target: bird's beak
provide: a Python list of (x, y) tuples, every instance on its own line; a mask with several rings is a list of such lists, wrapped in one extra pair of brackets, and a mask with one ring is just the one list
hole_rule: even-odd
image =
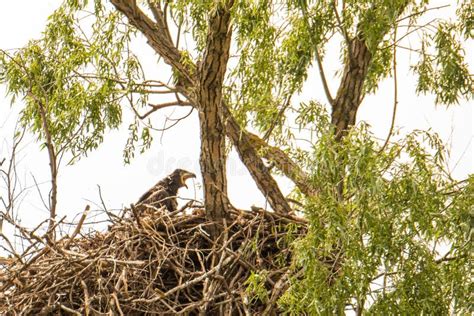
[(186, 184), (186, 180), (190, 178), (196, 178), (196, 175), (193, 173), (189, 172), (185, 172), (184, 174), (183, 172), (181, 179), (182, 177), (182, 182), (185, 187), (188, 188)]

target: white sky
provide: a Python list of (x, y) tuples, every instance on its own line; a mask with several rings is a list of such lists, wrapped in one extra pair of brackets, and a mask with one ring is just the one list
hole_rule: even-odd
[[(101, 186), (106, 205), (112, 209), (129, 205), (157, 181), (178, 167), (199, 173), (199, 135), (197, 117), (195, 112), (190, 118), (165, 133), (161, 139), (159, 134), (155, 135), (155, 143), (147, 153), (137, 156), (130, 165), (124, 165), (122, 154), (127, 135), (127, 126), (118, 131), (109, 132), (99, 149), (72, 166), (63, 166), (60, 171), (58, 216), (66, 215), (71, 216), (81, 212), (88, 203), (94, 208), (94, 203), (99, 203), (97, 185)], [(451, 147), (450, 167), (455, 177), (462, 178), (474, 172), (474, 123), (473, 103), (466, 102), (448, 109), (444, 106), (434, 106), (434, 96), (415, 96), (415, 82), (407, 67), (409, 61), (414, 62), (417, 58), (399, 50), (399, 106), (397, 114), (396, 126), (402, 128), (402, 132), (430, 128), (438, 133)], [(62, 2), (50, 0), (17, 0), (13, 1), (2, 1), (0, 13), (0, 47), (4, 49), (23, 47), (29, 39), (40, 37), (48, 15)], [(366, 98), (358, 113), (358, 120), (364, 120), (372, 126), (372, 130), (379, 138), (385, 138), (390, 124), (393, 101), (393, 81), (387, 80), (381, 84), (377, 94)], [(229, 159), (229, 196), (235, 206), (248, 209), (252, 204), (265, 206), (264, 199), (236, 156), (232, 154)], [(38, 151), (39, 144), (30, 140), (22, 150), (19, 170), (23, 186), (32, 186), (32, 173), (40, 184), (45, 197), (49, 189), (49, 171), (46, 151)], [(0, 87), (0, 161), (8, 152), (12, 133), (21, 104), (17, 103), (11, 109), (3, 87)], [(32, 226), (48, 216), (47, 211), (39, 200), (36, 188), (30, 188), (20, 208), (20, 216), (24, 225)], [(301, 96), (301, 100), (315, 99), (326, 101), (317, 74), (315, 70), (307, 83), (308, 91)], [(144, 59), (145, 68), (155, 69), (156, 57), (143, 41), (137, 45)], [(327, 73), (339, 67), (339, 51), (328, 51), (326, 62)], [(200, 178), (187, 190), (181, 190), (180, 196), (201, 198)], [(281, 181), (285, 194), (290, 191), (289, 181)], [(166, 111), (157, 114), (154, 119), (161, 123)], [(334, 93), (339, 80), (334, 78), (330, 83)], [(472, 45), (467, 52), (470, 60), (474, 60)], [(437, 1), (432, 5), (445, 4), (451, 1)]]

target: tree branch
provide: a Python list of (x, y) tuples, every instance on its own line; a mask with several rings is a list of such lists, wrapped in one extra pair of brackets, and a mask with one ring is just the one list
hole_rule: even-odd
[(335, 1), (332, 1), (331, 4), (332, 8), (336, 18), (338, 25), (338, 27), (344, 38), (347, 46), (349, 56), (352, 56), (352, 50), (351, 45), (352, 41), (347, 30), (343, 25), (343, 23), (339, 15), (339, 13), (337, 9)]
[(177, 100), (178, 101), (175, 101), (164, 103), (154, 105), (152, 104), (147, 104), (152, 108), (143, 114), (139, 114), (134, 108), (134, 111), (137, 116), (138, 117), (143, 120), (144, 119), (153, 113), (159, 110), (167, 107), (176, 106), (192, 106), (192, 104), (188, 102), (185, 102)]
[(151, 1), (153, 0), (147, 0), (147, 2), (158, 26), (159, 28), (164, 30), (165, 35), (170, 43), (173, 43), (172, 38), (169, 29), (168, 25), (167, 25), (163, 11), (161, 8), (161, 5), (159, 0)]
[(161, 56), (162, 56), (165, 62), (173, 67), (173, 69), (177, 71), (184, 81), (184, 86), (192, 86), (194, 81), (193, 75), (191, 70), (181, 62), (182, 54), (174, 45), (169, 36), (169, 31), (167, 25), (161, 22), (164, 22), (163, 12), (154, 11), (159, 14), (160, 22), (154, 23), (137, 5), (135, 0), (111, 0), (111, 2), (115, 7), (119, 11), (127, 17), (130, 24), (139, 30), (147, 39), (150, 46)]
[(323, 86), (326, 96), (330, 105), (333, 106), (334, 102), (334, 100), (332, 96), (328, 85), (323, 66), (321, 57), (319, 53), (319, 51), (317, 47), (315, 47), (316, 58), (319, 70), (319, 72)]
[[(373, 56), (368, 47), (366, 38), (363, 30), (358, 27), (356, 32), (356, 36), (351, 40), (347, 55), (342, 76), (336, 96), (332, 107), (331, 122), (335, 128), (334, 131), (336, 141), (340, 141), (348, 132), (351, 126), (355, 124), (358, 109), (364, 97), (364, 87), (369, 69)], [(340, 179), (337, 189), (338, 199), (343, 199), (343, 186), (345, 175), (343, 170), (341, 170)], [(376, 48), (380, 42), (389, 31), (392, 24), (385, 29), (375, 46)], [(406, 0), (403, 4), (398, 7), (397, 17), (401, 14), (408, 4)]]
[(238, 153), (241, 160), (248, 169), (258, 188), (262, 192), (272, 208), (278, 213), (283, 214), (287, 214), (291, 212), (291, 208), (279, 188), (278, 185), (271, 175), (269, 170), (263, 163), (256, 150), (252, 141), (246, 131), (243, 130), (233, 116), (227, 105), (223, 101), (222, 107), (227, 136), (230, 138)]
[[(392, 60), (393, 66), (394, 92), (393, 109), (391, 123), (389, 131), (386, 139), (381, 149), (380, 148), (380, 152), (383, 152), (388, 144), (394, 129), (396, 115), (397, 111), (398, 101), (398, 91), (397, 70), (396, 56), (397, 47), (395, 44), (393, 47), (393, 62)], [(397, 40), (397, 26), (394, 26), (394, 44)]]
[(269, 145), (257, 135), (251, 133), (247, 133), (249, 139), (253, 147), (266, 159), (270, 161), (288, 178), (293, 181), (300, 191), (307, 196), (315, 196), (317, 193), (317, 189), (311, 186), (308, 175), (282, 150), (280, 148)]
[(343, 73), (337, 94), (332, 107), (332, 114), (331, 121), (335, 128), (336, 139), (341, 139), (347, 132), (350, 125), (355, 125), (357, 111), (362, 99), (364, 83), (368, 72), (369, 65), (372, 59), (372, 55), (369, 50), (361, 34), (352, 40), (351, 46), (352, 56), (347, 57)]
[(448, 4), (449, 5), (444, 5), (428, 8), (425, 9), (420, 11), (415, 12), (409, 15), (403, 17), (397, 20), (396, 21), (397, 24), (402, 21), (412, 18), (412, 17), (421, 15), (429, 11), (442, 9), (445, 8), (452, 6)]
[(54, 232), (56, 212), (57, 202), (57, 172), (58, 174), (57, 165), (57, 154), (55, 150), (45, 109), (42, 101), (38, 98), (32, 93), (28, 91), (28, 96), (34, 100), (38, 107), (41, 119), (42, 126), (44, 134), (45, 134), (47, 151), (48, 151), (50, 169), (51, 179), (51, 189), (49, 209), (50, 213), (49, 220), (47, 235), (48, 242), (54, 242), (55, 238), (55, 232)]
[[(335, 128), (336, 139), (339, 140), (348, 132), (349, 127), (355, 124), (358, 109), (363, 99), (363, 90), (370, 64), (372, 60), (372, 54), (369, 50), (363, 30), (358, 29), (356, 37), (351, 40), (349, 53), (345, 61), (345, 64), (341, 80), (333, 106), (331, 121)], [(398, 8), (397, 17), (401, 14), (408, 4), (408, 0)], [(386, 34), (390, 31), (390, 27), (387, 27), (383, 34)], [(379, 39), (382, 40), (383, 36)]]

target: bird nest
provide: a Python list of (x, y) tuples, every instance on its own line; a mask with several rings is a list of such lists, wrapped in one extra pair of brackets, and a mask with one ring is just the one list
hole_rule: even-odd
[(168, 213), (161, 211), (145, 211), (138, 217), (129, 209), (121, 217), (113, 219), (107, 231), (90, 233), (77, 238), (64, 238), (39, 249), (25, 260), (12, 260), (7, 263), (0, 264), (0, 315), (46, 315), (50, 314), (67, 315), (98, 315), (205, 314), (246, 315), (279, 313), (276, 302), (288, 287), (291, 256), (290, 242), (304, 233), (306, 225), (302, 219), (290, 216), (285, 216), (263, 210), (242, 211), (232, 210), (224, 223), (225, 229), (216, 241), (208, 233), (211, 223), (207, 221), (202, 210)]

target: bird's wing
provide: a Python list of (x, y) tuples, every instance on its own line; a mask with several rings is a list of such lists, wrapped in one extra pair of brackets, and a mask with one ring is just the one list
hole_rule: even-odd
[(176, 200), (176, 196), (172, 195), (172, 193), (167, 190), (163, 187), (161, 187), (153, 192), (149, 197), (145, 199), (146, 203), (154, 206), (155, 207), (160, 207), (164, 206), (170, 212), (172, 212), (176, 210), (178, 204)]
[(140, 203), (144, 202), (146, 200), (156, 191), (156, 187), (154, 186), (141, 196), (137, 202), (137, 204)]
[(165, 190), (167, 186), (166, 183), (166, 178), (157, 183), (145, 193), (143, 194), (137, 202), (138, 203), (136, 204), (141, 203), (150, 198), (150, 196), (156, 192), (161, 190)]
[(158, 203), (162, 204), (166, 202), (169, 198), (170, 197), (170, 193), (166, 190), (166, 188), (160, 186), (152, 189), (150, 194), (142, 201), (144, 201), (149, 204), (153, 204)]

